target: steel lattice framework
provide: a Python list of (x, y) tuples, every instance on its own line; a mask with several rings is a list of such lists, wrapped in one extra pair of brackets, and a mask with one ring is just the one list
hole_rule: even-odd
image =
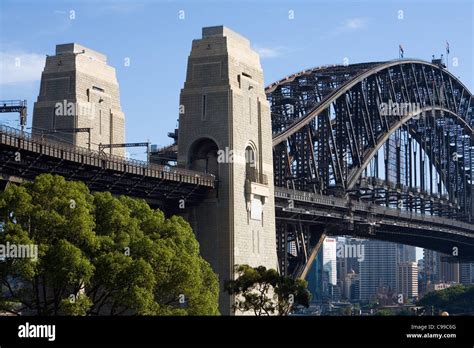
[[(275, 185), (320, 193), (347, 193), (360, 184), (363, 174), (371, 173), (399, 186), (416, 187), (430, 195), (447, 194), (450, 201), (456, 204), (458, 216), (467, 219), (471, 215), (470, 186), (471, 181), (473, 108), (472, 95), (464, 85), (444, 68), (424, 61), (408, 60), (399, 60), (390, 62), (327, 67), (312, 69), (291, 76), (268, 87), (267, 95), (271, 104), (274, 138), (273, 142), (275, 155)], [(406, 109), (404, 114), (399, 111), (389, 115), (384, 114), (382, 103), (389, 105), (416, 106), (420, 108)], [(378, 159), (381, 148), (384, 148), (383, 171)]]
[[(472, 203), (473, 128), (474, 100), (468, 89), (442, 65), (419, 60), (408, 59), (394, 61), (318, 67), (293, 74), (267, 87), (266, 91), (272, 114), (275, 186), (296, 190), (356, 199), (413, 212), (471, 222)], [(279, 236), (279, 252), (286, 255), (288, 242), (295, 242), (298, 252), (303, 249), (308, 260), (308, 226), (294, 224), (290, 227), (279, 224), (278, 228), (285, 237)], [(282, 268), (287, 267), (286, 261), (281, 264)]]

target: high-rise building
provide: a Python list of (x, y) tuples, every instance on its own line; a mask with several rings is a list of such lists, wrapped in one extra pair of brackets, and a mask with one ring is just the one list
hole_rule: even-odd
[(359, 275), (352, 270), (352, 271), (346, 274), (345, 280), (343, 284), (343, 296), (345, 299), (354, 301), (359, 299), (359, 281), (360, 283)]
[(377, 298), (377, 295), (382, 293), (385, 295), (396, 291), (397, 287), (397, 244), (387, 242), (372, 240), (368, 240), (363, 242), (365, 254), (364, 259), (360, 264), (360, 300), (367, 301)]
[(323, 243), (323, 268), (330, 274), (329, 278), (329, 282), (333, 285), (337, 285), (337, 279), (336, 256), (336, 252), (337, 248), (336, 239), (332, 238), (326, 237)]
[(317, 255), (310, 269), (306, 278), (308, 285), (308, 289), (312, 295), (311, 302), (318, 302), (322, 300), (322, 255), (321, 249)]
[(417, 259), (418, 269), (419, 274), (420, 272), (424, 272), (425, 270), (424, 263), (424, 259), (419, 259), (418, 261)]
[(435, 283), (439, 281), (439, 270), (438, 272), (440, 262), (439, 258), (439, 254), (435, 251), (427, 249), (423, 249), (424, 270), (423, 272), (425, 276), (427, 283)]
[(418, 265), (418, 293), (419, 297), (421, 297), (426, 293), (427, 287), (427, 280), (425, 270), (425, 261), (424, 259), (420, 259), (417, 261)]
[[(66, 142), (76, 146), (87, 147), (97, 150), (100, 143), (105, 144), (125, 143), (125, 120), (120, 104), (119, 86), (116, 77), (115, 69), (107, 64), (107, 57), (103, 54), (74, 43), (56, 45), (56, 54), (47, 57), (41, 80), (40, 92), (33, 111), (33, 136)], [(124, 148), (105, 149), (106, 153), (124, 155)], [(89, 133), (71, 131), (78, 128), (91, 128)]]
[(327, 295), (332, 298), (333, 291), (332, 287), (337, 286), (337, 274), (336, 259), (337, 243), (335, 238), (326, 237), (322, 245), (323, 249), (322, 263), (323, 271), (323, 293)]
[(426, 274), (428, 282), (434, 283), (441, 282), (460, 282), (459, 271), (459, 263), (451, 260), (449, 256), (442, 254), (432, 250), (424, 249), (424, 271)]
[(460, 266), (460, 283), (463, 284), (469, 285), (470, 284), (474, 284), (474, 263), (461, 263)]
[(359, 264), (365, 258), (364, 251), (365, 251), (361, 246), (363, 240), (349, 237), (337, 237), (337, 269), (338, 285), (341, 290), (341, 297), (350, 300), (359, 300)]
[[(342, 237), (336, 237), (337, 243), (336, 265), (337, 275), (338, 281), (341, 285), (343, 289), (344, 285), (345, 278), (349, 271), (350, 271), (348, 262), (348, 258), (342, 256), (344, 256), (345, 255), (340, 255), (340, 250), (345, 247), (346, 242), (346, 238)], [(342, 291), (343, 296), (344, 295), (344, 291)]]
[(438, 271), (438, 278), (440, 282), (451, 283), (449, 282), (459, 283), (460, 281), (459, 263), (450, 261), (449, 256), (445, 261), (446, 255), (440, 255), (440, 259)]
[(402, 294), (404, 299), (404, 300), (416, 298), (418, 297), (418, 266), (416, 262), (402, 262), (398, 264), (397, 281), (397, 294)]
[(398, 262), (402, 263), (405, 262), (416, 262), (416, 247), (408, 245), (400, 244), (397, 245), (398, 255)]
[(337, 277), (338, 282), (343, 283), (345, 280), (346, 275), (350, 272), (349, 271), (347, 268), (348, 265), (347, 260), (347, 259), (343, 257), (337, 257), (336, 260), (336, 267)]
[(326, 237), (318, 254), (314, 261), (312, 266), (309, 271), (306, 279), (308, 282), (308, 289), (311, 293), (313, 302), (330, 299), (331, 300), (338, 300), (341, 295), (341, 289), (338, 289), (338, 284), (336, 260), (336, 256), (337, 246), (335, 238)]
[(338, 278), (342, 283), (345, 279), (345, 276), (352, 270), (358, 274), (359, 272), (359, 263), (363, 260), (364, 256), (364, 251), (361, 247), (363, 240), (355, 238), (345, 237), (337, 237), (337, 272)]
[(442, 288), (445, 284), (452, 285), (463, 281), (467, 281), (468, 276), (466, 267), (456, 261), (453, 262), (453, 259), (449, 256), (432, 250), (424, 249), (423, 252), (423, 270), (420, 271), (419, 295), (422, 296), (426, 293), (435, 289)]

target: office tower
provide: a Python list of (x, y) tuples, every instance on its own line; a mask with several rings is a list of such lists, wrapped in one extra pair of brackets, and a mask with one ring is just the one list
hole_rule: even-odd
[(438, 278), (440, 282), (449, 283), (453, 282), (458, 284), (460, 281), (460, 270), (459, 263), (450, 261), (450, 258), (445, 255), (440, 255), (440, 259), (438, 271)]
[(326, 296), (331, 299), (335, 299), (334, 295), (335, 293), (335, 289), (333, 289), (337, 287), (337, 270), (336, 261), (337, 243), (335, 238), (326, 237), (323, 243), (322, 248), (322, 286), (323, 296)]
[(359, 299), (359, 284), (360, 282), (359, 275), (352, 270), (350, 272), (346, 274), (344, 283), (343, 284), (343, 293), (344, 297), (348, 300), (355, 301)]
[(322, 300), (322, 262), (323, 254), (320, 249), (310, 269), (306, 278), (308, 285), (308, 289), (312, 295), (311, 302), (318, 302)]
[(348, 237), (337, 237), (337, 271), (338, 285), (341, 290), (341, 296), (348, 300), (359, 300), (359, 268), (360, 262), (364, 259), (365, 249), (361, 248), (361, 244), (364, 240)]
[(371, 240), (363, 242), (365, 253), (364, 259), (360, 264), (360, 300), (367, 301), (375, 299), (380, 295), (388, 296), (389, 293), (396, 292), (397, 256), (397, 244), (387, 242)]
[(447, 255), (442, 254), (435, 251), (424, 249), (424, 266), (428, 281), (432, 283), (445, 282), (459, 282), (459, 262), (452, 262), (451, 258)]
[(416, 262), (403, 262), (398, 264), (397, 281), (397, 294), (403, 294), (404, 300), (416, 298), (418, 297), (418, 266)]
[(460, 266), (460, 283), (463, 284), (467, 285), (474, 284), (474, 263), (461, 263)]
[(439, 257), (438, 252), (427, 249), (423, 249), (424, 270), (423, 273), (425, 274), (426, 280), (429, 283), (435, 283), (439, 281), (438, 277), (439, 273), (438, 271), (439, 267)]
[(400, 244), (397, 245), (398, 255), (398, 262), (402, 263), (405, 262), (416, 262), (416, 247), (408, 245)]

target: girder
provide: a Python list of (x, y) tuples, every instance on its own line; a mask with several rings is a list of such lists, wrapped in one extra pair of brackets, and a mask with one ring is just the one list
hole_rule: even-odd
[(179, 199), (186, 199), (186, 202), (192, 203), (200, 200), (207, 196), (215, 187), (215, 177), (209, 174), (165, 166), (157, 165), (151, 165), (145, 162), (134, 160), (128, 160), (122, 157), (110, 155), (63, 143), (37, 138), (28, 133), (5, 126), (0, 126), (0, 174), (19, 177), (25, 180), (33, 180), (35, 176), (45, 173), (51, 173), (61, 175), (70, 180), (81, 180), (93, 191), (109, 191), (115, 194), (127, 194), (145, 199), (151, 203), (163, 206), (178, 206)]
[[(472, 94), (459, 80), (441, 66), (424, 61), (411, 59), (341, 66), (329, 66), (306, 70), (289, 76), (267, 87), (266, 91), (272, 113), (275, 185), (284, 188), (343, 198), (353, 202), (369, 203), (390, 211), (443, 218), (447, 225), (452, 221), (472, 222), (473, 207), (472, 168), (474, 163), (473, 110)], [(277, 226), (281, 240), (279, 244), (280, 267), (287, 266), (282, 272), (296, 277), (309, 268), (307, 253), (301, 253), (299, 248), (293, 248), (296, 253), (283, 252), (286, 237), (286, 248), (300, 235), (310, 232), (305, 238), (309, 242), (324, 233), (329, 225), (334, 230), (360, 236), (358, 229), (376, 231), (379, 239), (391, 240), (440, 250), (452, 245), (455, 236), (432, 230), (431, 221), (424, 227), (393, 225), (376, 226), (373, 215), (359, 216), (319, 206), (315, 212), (310, 206), (286, 208), (277, 203)], [(466, 248), (472, 255), (472, 245)], [(361, 234), (367, 238), (373, 235)]]
[(464, 214), (464, 220), (471, 220), (471, 144), (474, 145), (473, 134), (473, 111), (471, 105), (472, 95), (460, 81), (440, 66), (423, 61), (410, 59), (385, 62), (315, 68), (292, 75), (269, 86), (266, 90), (272, 112), (274, 153), (279, 162), (275, 164), (275, 184), (307, 191), (341, 195), (346, 194), (364, 174), (371, 163), (376, 161), (378, 166), (378, 155), (381, 149), (385, 151), (383, 168), (377, 172), (384, 172), (386, 179), (393, 178), (398, 184), (403, 179), (411, 185), (430, 188), (431, 194), (438, 190), (445, 191)]

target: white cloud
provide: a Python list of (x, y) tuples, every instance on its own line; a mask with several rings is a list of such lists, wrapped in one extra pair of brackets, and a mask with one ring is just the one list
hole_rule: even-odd
[(286, 52), (286, 48), (281, 46), (274, 47), (270, 47), (254, 46), (254, 50), (259, 54), (261, 59), (272, 58), (278, 57), (282, 55)]
[(335, 28), (330, 32), (323, 35), (324, 38), (333, 38), (342, 34), (345, 34), (353, 32), (364, 29), (368, 26), (369, 18), (365, 17), (354, 17), (352, 18), (348, 18), (344, 20)]
[(40, 80), (42, 71), (45, 65), (46, 55), (42, 54), (21, 52), (0, 52), (0, 85), (10, 84), (27, 83)]
[(360, 17), (358, 18), (350, 18), (345, 20), (340, 28), (341, 29), (345, 31), (355, 31), (366, 27), (368, 20), (369, 19)]

